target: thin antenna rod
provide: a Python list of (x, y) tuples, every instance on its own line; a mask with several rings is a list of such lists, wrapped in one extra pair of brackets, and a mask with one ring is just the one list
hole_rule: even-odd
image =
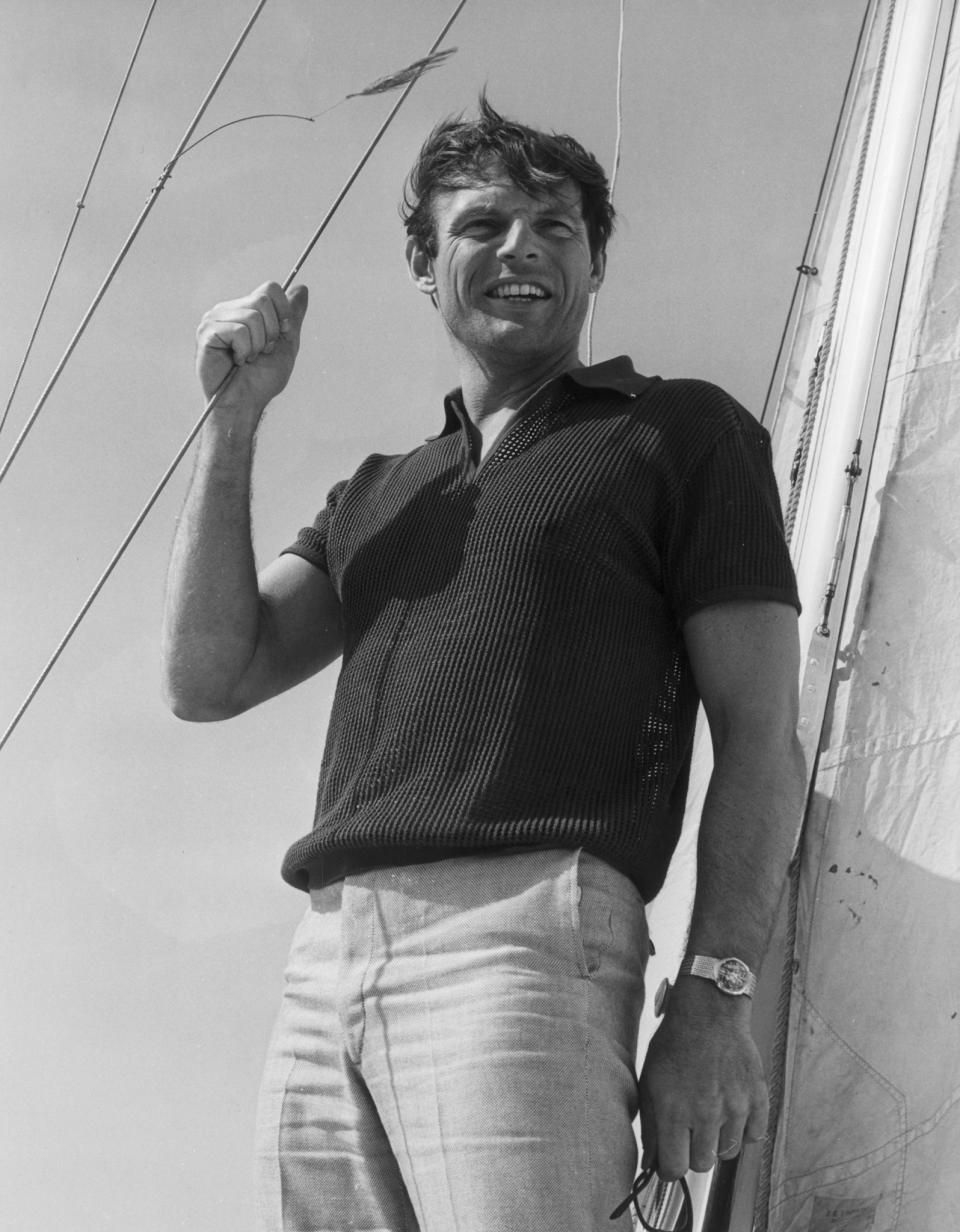
[(152, 0), (114, 103), (86, 181), (79, 197), (75, 203), (75, 213), (70, 225), (41, 305), (0, 421), (0, 433), (2, 433), (41, 325), (50, 299), (76, 228), (95, 174), (98, 168), (108, 137), (133, 70), (158, 0)]
[(157, 182), (151, 190), (147, 202), (78, 327), (0, 471), (0, 482), (2, 482), (89, 323), (171, 174), (174, 166), (186, 146), (241, 48), (267, 0), (260, 1), (206, 95), (172, 157), (164, 167)]
[[(37, 693), (47, 678), (182, 460), (190, 448), (216, 404), (233, 379), (237, 370), (233, 367), (213, 393), (172, 461), (65, 634), (0, 740), (0, 751), (4, 747)], [(302, 266), (392, 120), (418, 78), (416, 76), (406, 87), (314, 234), (283, 285), (285, 291)], [(468, 0), (460, 0), (452, 16), (447, 22), (430, 49), (431, 53), (438, 47)], [(180, 145), (185, 146), (190, 133)]]

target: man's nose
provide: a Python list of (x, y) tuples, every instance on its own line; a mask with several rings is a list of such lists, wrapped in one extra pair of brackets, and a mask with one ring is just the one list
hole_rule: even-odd
[(540, 255), (540, 251), (536, 233), (530, 226), (526, 219), (518, 218), (513, 220), (503, 238), (498, 250), (498, 255), (504, 259), (534, 259)]

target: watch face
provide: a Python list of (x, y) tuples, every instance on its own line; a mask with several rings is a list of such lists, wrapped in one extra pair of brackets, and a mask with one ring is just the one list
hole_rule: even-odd
[(735, 995), (745, 992), (750, 976), (749, 968), (741, 960), (734, 958), (728, 958), (721, 961), (717, 970), (716, 981), (719, 987), (726, 993)]
[(654, 1012), (656, 1017), (662, 1016), (670, 988), (671, 987), (668, 979), (663, 979), (655, 995), (654, 1004)]

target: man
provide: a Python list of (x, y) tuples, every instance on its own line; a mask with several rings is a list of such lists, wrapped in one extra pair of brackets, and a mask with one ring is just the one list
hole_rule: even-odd
[(442, 433), (403, 457), (374, 456), (333, 490), (313, 526), (257, 577), (250, 541), (249, 488), (253, 439), (264, 408), (284, 387), (294, 364), (308, 294), (270, 284), (210, 311), (198, 330), (198, 372), (207, 396), (233, 374), (205, 429), (172, 560), (165, 628), (166, 684), (175, 713), (195, 721), (230, 717), (296, 684), (344, 654), (324, 757), (314, 829), (288, 852), (283, 875), (312, 896), (291, 955), (286, 994), (264, 1079), (259, 1125), (262, 1206), (267, 1228), (503, 1232), (601, 1228), (633, 1182), (636, 1039), (648, 945), (643, 905), (659, 891), (680, 827), (698, 698), (709, 719), (716, 761), (698, 840), (698, 883), (687, 954), (645, 1061), (638, 1090), (644, 1160), (668, 1180), (709, 1167), (765, 1134), (766, 1092), (749, 1022), (751, 981), (764, 953), (796, 833), (803, 779), (795, 733), (798, 656), (794, 588), (764, 431), (722, 391), (700, 382), (639, 377), (625, 358), (584, 369), (577, 349), (590, 295), (601, 286), (613, 216), (603, 169), (576, 142), (506, 121), (481, 97), (479, 120), (441, 123), (424, 146), (407, 187), (409, 273), (439, 312), (460, 374)]

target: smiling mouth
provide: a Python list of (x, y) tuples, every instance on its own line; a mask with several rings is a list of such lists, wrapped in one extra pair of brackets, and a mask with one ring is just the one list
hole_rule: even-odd
[(520, 282), (511, 282), (497, 285), (487, 292), (488, 297), (503, 301), (527, 303), (546, 300), (550, 298), (549, 292), (535, 284)]

